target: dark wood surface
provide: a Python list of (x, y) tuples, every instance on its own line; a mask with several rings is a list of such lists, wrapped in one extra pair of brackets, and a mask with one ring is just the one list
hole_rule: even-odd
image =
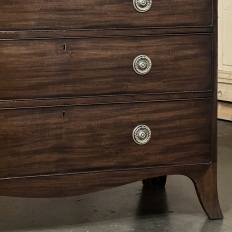
[[(213, 86), (211, 66), (212, 66), (212, 34), (202, 34), (200, 35), (178, 35), (146, 37), (127, 37), (111, 38), (48, 40), (0, 41), (0, 47), (1, 51), (0, 62), (1, 83), (0, 88), (0, 99), (14, 99), (54, 97), (70, 97), (84, 95), (113, 94), (134, 93), (158, 93), (176, 91), (199, 91), (212, 90)], [(141, 76), (135, 73), (133, 69), (133, 60), (140, 54), (147, 55), (152, 60), (152, 69), (148, 74)], [(66, 51), (63, 51), (63, 44), (66, 44)]]
[(198, 26), (196, 27), (176, 26), (178, 27), (173, 27), (151, 28), (130, 28), (126, 30), (124, 29), (116, 28), (108, 29), (108, 30), (100, 28), (98, 29), (78, 29), (56, 30), (29, 30), (23, 31), (25, 30), (13, 31), (0, 31), (0, 40), (13, 40), (44, 39), (56, 39), (85, 38), (104, 38), (109, 37), (113, 38), (115, 37), (129, 36), (133, 37), (144, 36), (165, 35), (174, 34), (185, 34), (208, 33), (213, 33), (213, 26), (202, 27)]
[(24, 178), (0, 179), (0, 195), (6, 196), (38, 198), (48, 198), (79, 195), (102, 190), (115, 187), (144, 179), (157, 177), (161, 175), (168, 175), (179, 174), (188, 176), (194, 183), (198, 197), (203, 208), (207, 215), (211, 219), (222, 219), (223, 217), (219, 203), (217, 191), (217, 164), (196, 164), (198, 165), (165, 166), (161, 166), (153, 168), (124, 170), (114, 171), (108, 171), (79, 173), (75, 173), (67, 175), (40, 176)]
[(129, 0), (113, 0), (109, 1), (105, 0), (65, 0), (67, 1), (59, 0), (36, 0), (1, 0), (0, 5), (0, 30), (24, 30), (33, 29), (37, 30), (42, 29), (66, 29), (70, 28), (74, 29), (81, 28), (119, 28), (142, 27), (169, 26), (177, 26), (181, 25), (190, 26), (203, 26), (212, 25), (212, 0), (194, 0), (190, 1), (186, 0), (159, 0), (153, 1), (151, 9), (145, 13), (140, 13), (135, 10), (133, 6), (133, 1)]
[[(1, 124), (0, 133), (0, 178), (9, 177), (48, 174), (68, 173), (82, 171), (104, 170), (108, 169), (113, 170), (130, 168), (149, 167), (160, 165), (172, 165), (204, 163), (210, 162), (211, 142), (211, 122), (210, 117), (211, 99), (196, 100), (164, 101), (149, 103), (101, 105), (70, 107), (65, 107), (5, 110), (0, 110), (0, 120)], [(138, 145), (133, 141), (132, 134), (134, 128), (141, 124), (146, 124), (151, 130), (151, 140), (145, 145)]]
[(170, 175), (174, 174), (189, 175), (191, 174), (202, 175), (210, 168), (211, 164), (198, 164), (196, 165), (187, 165), (167, 166), (163, 166), (148, 168), (115, 171), (106, 171), (86, 172), (61, 175), (35, 176), (34, 177), (22, 178), (0, 179), (0, 195), (5, 196), (25, 197), (34, 198), (46, 198), (70, 196), (74, 196), (93, 192), (111, 188), (148, 178), (164, 175)]
[[(145, 13), (135, 11), (132, 0), (82, 0), (78, 1), (44, 0), (1, 0), (0, 5), (0, 190), (0, 195), (24, 197), (55, 197), (72, 196), (110, 188), (136, 181), (174, 174), (181, 174), (189, 176), (195, 185), (198, 196), (203, 208), (210, 219), (221, 219), (222, 215), (218, 201), (216, 177), (217, 147), (217, 0), (173, 0), (153, 1), (151, 9)], [(151, 72), (143, 77), (134, 73), (132, 63), (135, 57), (141, 54), (149, 55), (153, 64)], [(132, 130), (139, 124), (145, 124), (151, 128), (152, 137), (148, 144), (139, 147), (132, 139)], [(65, 43), (67, 51), (62, 51)]]
[(5, 109), (34, 108), (41, 107), (39, 108), (55, 107), (59, 106), (63, 107), (68, 106), (76, 106), (99, 105), (117, 104), (136, 103), (152, 102), (163, 101), (179, 101), (189, 99), (189, 100), (193, 99), (197, 99), (212, 98), (213, 94), (213, 91), (185, 92), (165, 92), (161, 94), (157, 93), (157, 94), (153, 93), (143, 94), (132, 94), (108, 95), (86, 96), (77, 97), (69, 98), (47, 98), (29, 99), (7, 100), (0, 100), (0, 110)]
[(213, 102), (211, 114), (212, 122), (212, 161), (213, 163), (217, 163), (217, 123), (218, 103), (217, 97), (218, 83), (218, 2), (219, 1), (215, 0), (213, 2), (213, 28), (213, 55), (212, 53), (213, 63), (212, 69), (213, 77), (213, 85), (214, 83), (213, 90)]
[(222, 219), (223, 217), (220, 207), (218, 196), (217, 185), (217, 164), (213, 163), (207, 171), (202, 173), (200, 172), (192, 172), (187, 175), (192, 179), (192, 180), (195, 186), (196, 191), (200, 202), (205, 212), (210, 219)]

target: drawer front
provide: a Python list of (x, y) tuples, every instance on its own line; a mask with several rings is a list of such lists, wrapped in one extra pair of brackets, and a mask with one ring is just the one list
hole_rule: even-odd
[[(16, 41), (0, 41), (1, 56), (0, 57), (0, 99), (9, 99), (50, 97), (70, 97), (84, 95), (139, 93), (152, 93), (212, 90), (212, 73), (211, 69), (212, 61), (212, 39), (210, 34), (204, 35), (184, 35), (148, 37), (131, 37), (109, 38), (80, 39), (60, 40), (38, 40)], [(133, 62), (138, 55), (145, 55), (149, 57), (152, 63), (151, 71), (144, 75), (140, 75), (135, 72), (133, 68)], [(64, 43), (66, 46), (66, 51), (62, 51)]]
[[(102, 170), (111, 170), (148, 167), (160, 165), (174, 165), (204, 163), (211, 161), (211, 122), (210, 115), (211, 99), (198, 100), (164, 101), (145, 103), (75, 106), (40, 108), (0, 110), (0, 178), (6, 177), (79, 172)], [(139, 145), (133, 141), (132, 134), (134, 128), (139, 125), (147, 125), (151, 131), (150, 141), (144, 145)]]
[(1, 0), (0, 5), (0, 30), (49, 29), (64, 29), (115, 28), (147, 27), (180, 26), (193, 26), (212, 25), (212, 0), (162, 0), (153, 0), (150, 10), (143, 13), (136, 11), (133, 5), (133, 0), (113, 0), (109, 1), (105, 0), (69, 0), (65, 1), (57, 0), (35, 0)]

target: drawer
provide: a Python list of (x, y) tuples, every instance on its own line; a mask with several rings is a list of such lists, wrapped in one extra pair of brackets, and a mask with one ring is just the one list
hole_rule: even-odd
[[(181, 92), (186, 91), (201, 91), (212, 90), (212, 73), (211, 69), (212, 61), (212, 39), (211, 34), (205, 34), (201, 35), (177, 35), (145, 37), (130, 37), (79, 39), (53, 40), (32, 40), (10, 41), (0, 41), (1, 56), (0, 57), (0, 79), (1, 83), (0, 88), (0, 99), (40, 98), (69, 97), (84, 95), (143, 93)], [(140, 75), (135, 72), (133, 68), (133, 61), (140, 55), (145, 55), (149, 57), (152, 64), (150, 72), (144, 75)], [(63, 51), (65, 45), (66, 51)]]
[(69, 0), (65, 1), (57, 0), (36, 0), (15, 0), (11, 1), (7, 0), (1, 0), (0, 7), (0, 30), (29, 30), (33, 29), (37, 30), (42, 29), (77, 29), (120, 28), (147, 27), (181, 26), (193, 26), (212, 25), (212, 0), (162, 0), (146, 0), (148, 4), (152, 1), (151, 8), (146, 12), (143, 13), (136, 11), (133, 5), (133, 0), (113, 0), (109, 1), (105, 0)]
[[(105, 170), (112, 170), (149, 167), (160, 165), (171, 165), (192, 164), (210, 162), (211, 158), (211, 99), (197, 99), (193, 100), (162, 101), (143, 103), (137, 103), (75, 106), (45, 107), (32, 108), (0, 109), (0, 178), (8, 177), (38, 175), (43, 174), (56, 174)], [(133, 141), (132, 133), (139, 124), (149, 126), (151, 133), (150, 141), (142, 146)]]

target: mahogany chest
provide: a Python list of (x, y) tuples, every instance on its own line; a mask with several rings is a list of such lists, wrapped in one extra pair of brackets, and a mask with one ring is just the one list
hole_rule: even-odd
[(194, 183), (200, 201), (208, 217), (212, 219), (222, 218), (217, 193), (217, 127), (216, 123), (217, 105), (217, 0), (62, 0), (1, 0), (0, 5), (0, 165), (0, 195), (26, 197), (58, 197), (71, 196), (106, 189), (136, 181), (143, 180), (144, 185), (153, 185), (165, 186), (166, 175), (181, 174), (190, 177)]

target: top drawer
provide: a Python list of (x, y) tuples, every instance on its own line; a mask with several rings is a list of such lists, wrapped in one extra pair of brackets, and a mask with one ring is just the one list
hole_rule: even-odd
[(140, 1), (138, 0), (66, 0), (67, 1), (61, 0), (36, 0), (1, 0), (0, 5), (0, 30), (4, 30), (57, 29), (82, 29), (111, 28), (123, 28), (146, 27), (181, 26), (204, 26), (212, 24), (212, 0), (146, 0), (145, 4), (152, 1), (150, 9), (146, 12), (142, 13), (137, 11), (134, 6), (133, 1)]

